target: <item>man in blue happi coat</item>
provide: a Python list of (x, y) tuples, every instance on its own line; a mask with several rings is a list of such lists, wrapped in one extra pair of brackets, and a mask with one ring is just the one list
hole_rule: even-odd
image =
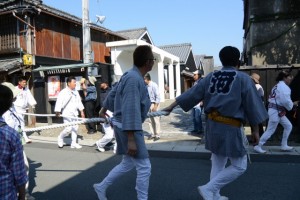
[[(236, 179), (245, 172), (247, 165), (246, 149), (244, 144), (245, 136), (243, 132), (244, 130), (242, 126), (243, 122), (248, 119), (250, 124), (256, 126), (265, 120), (268, 116), (263, 104), (251, 79), (246, 73), (237, 71), (239, 64), (240, 53), (238, 49), (230, 46), (226, 46), (219, 52), (219, 56), (222, 63), (223, 67), (220, 71), (216, 71), (209, 74), (196, 85), (178, 97), (174, 103), (162, 110), (171, 112), (174, 107), (178, 105), (185, 111), (188, 111), (201, 101), (203, 101), (204, 111), (208, 117), (206, 125), (206, 142), (205, 147), (212, 152), (211, 158), (212, 166), (210, 176), (210, 180), (207, 184), (198, 187), (199, 194), (206, 200), (224, 200), (229, 198), (220, 195), (220, 189)], [(226, 166), (227, 160), (230, 160), (230, 165)]]
[(114, 111), (114, 118), (112, 122), (114, 127), (115, 135), (117, 143), (117, 154), (123, 155), (121, 163), (114, 167), (107, 176), (99, 184), (94, 184), (94, 188), (100, 200), (106, 200), (106, 189), (116, 180), (122, 175), (128, 172), (134, 168), (136, 168), (137, 174), (136, 184), (137, 198), (139, 200), (148, 200), (148, 194), (149, 180), (151, 173), (151, 166), (148, 152), (146, 147), (142, 128), (142, 124), (145, 120), (151, 104), (146, 86), (143, 78), (146, 73), (152, 70), (155, 60), (151, 47), (144, 45), (136, 48), (133, 54), (134, 65), (130, 70), (124, 73), (117, 85), (114, 87), (108, 95), (100, 112), (100, 116), (103, 117), (106, 110)]

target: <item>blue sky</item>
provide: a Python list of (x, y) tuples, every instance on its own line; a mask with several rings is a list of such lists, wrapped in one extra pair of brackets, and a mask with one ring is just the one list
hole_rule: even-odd
[[(96, 23), (96, 15), (105, 15), (106, 19), (103, 24), (98, 24), (113, 31), (125, 30), (129, 29), (147, 27), (150, 35), (153, 41), (156, 46), (184, 43), (192, 43), (193, 55), (203, 54), (213, 56), (215, 61), (216, 66), (221, 65), (219, 60), (218, 53), (221, 48), (227, 45), (236, 46), (241, 52), (243, 47), (243, 0), (153, 0), (149, 1), (143, 0), (89, 0), (90, 8), (90, 20)], [(48, 5), (75, 15), (81, 18), (82, 0), (43, 0), (44, 4)]]

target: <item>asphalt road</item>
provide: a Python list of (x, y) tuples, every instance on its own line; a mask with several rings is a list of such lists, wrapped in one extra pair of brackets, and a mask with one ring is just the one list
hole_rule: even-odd
[[(30, 163), (30, 190), (33, 196), (38, 200), (96, 200), (97, 196), (92, 187), (94, 183), (101, 181), (114, 166), (119, 163), (121, 157), (113, 155), (111, 151), (107, 153), (102, 153), (98, 152), (92, 147), (85, 147), (80, 150), (71, 149), (67, 146), (59, 150), (55, 144), (33, 143), (24, 147)], [(235, 181), (221, 190), (222, 195), (228, 196), (232, 200), (296, 200), (300, 199), (299, 187), (300, 183), (300, 163), (278, 162), (255, 162), (248, 165), (248, 169), (245, 174)], [(166, 154), (162, 157), (157, 153), (151, 157), (152, 169), (149, 192), (149, 200), (199, 200), (201, 198), (197, 191), (197, 186), (205, 184), (209, 179), (210, 167), (210, 163), (209, 159), (196, 159), (186, 158), (183, 153), (181, 158), (166, 158)], [(107, 196), (109, 200), (136, 200), (135, 184), (136, 172), (133, 170), (121, 178), (107, 190)]]

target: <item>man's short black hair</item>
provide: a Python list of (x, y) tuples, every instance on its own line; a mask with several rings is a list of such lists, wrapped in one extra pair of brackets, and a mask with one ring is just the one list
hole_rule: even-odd
[(18, 77), (18, 82), (20, 82), (24, 80), (27, 81), (27, 80), (26, 76), (22, 76)]
[(153, 59), (153, 53), (151, 47), (147, 45), (141, 45), (136, 48), (133, 54), (133, 59), (134, 65), (138, 67), (142, 67), (149, 59)]
[(281, 71), (277, 76), (276, 79), (277, 83), (278, 81), (282, 81), (283, 79), (289, 77), (287, 76), (291, 76), (291, 73), (285, 70)]
[(0, 85), (0, 116), (1, 116), (12, 106), (13, 98), (13, 93), (10, 88), (7, 87), (3, 85)]
[(239, 66), (240, 60), (239, 62), (240, 55), (240, 51), (235, 47), (229, 46), (225, 46), (225, 47), (221, 49), (219, 53), (219, 57), (221, 62), (224, 67), (228, 66), (232, 66), (234, 67)]
[(77, 79), (73, 76), (71, 76), (67, 77), (67, 80), (66, 81), (68, 86), (68, 83), (72, 82), (73, 78), (75, 80)]

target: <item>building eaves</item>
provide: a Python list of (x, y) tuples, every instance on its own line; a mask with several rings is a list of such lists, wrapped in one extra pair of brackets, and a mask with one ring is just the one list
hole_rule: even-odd
[[(24, 2), (30, 5), (34, 6), (34, 7), (37, 12), (40, 8), (40, 12), (44, 12), (50, 15), (67, 20), (71, 21), (78, 24), (82, 24), (82, 19), (76, 16), (66, 12), (50, 6), (41, 3), (43, 2), (39, 0), (24, 0)], [(6, 0), (0, 0), (0, 7), (0, 12), (10, 11), (24, 7), (24, 5), (18, 5), (16, 0), (10, 0), (4, 1)], [(90, 24), (91, 29), (94, 29), (120, 37), (122, 39), (128, 39), (123, 36), (115, 32), (103, 27), (93, 23)], [(16, 2), (15, 3), (15, 4), (12, 3)]]
[(126, 30), (116, 31), (116, 33), (117, 33), (128, 39), (139, 39), (147, 32), (147, 28), (145, 27), (141, 28), (135, 29), (130, 29)]
[(33, 72), (44, 71), (51, 71), (62, 70), (66, 70), (80, 68), (84, 68), (93, 66), (97, 66), (97, 64), (91, 63), (79, 63), (77, 64), (64, 65), (54, 66), (41, 66), (38, 68), (32, 70)]
[(0, 6), (2, 6), (13, 2), (16, 0), (0, 0)]
[(188, 57), (192, 49), (192, 47), (191, 43), (181, 43), (183, 44), (179, 44), (169, 45), (159, 46), (159, 48), (168, 52), (180, 58), (180, 63), (182, 64), (186, 64)]
[(22, 62), (20, 58), (13, 58), (9, 59), (4, 59), (0, 60), (0, 72), (8, 72), (8, 74), (11, 74), (13, 72), (18, 71), (22, 69)]
[[(82, 19), (76, 16), (52, 7), (44, 4), (41, 4), (37, 6), (43, 10), (41, 11), (47, 12), (52, 15), (57, 16), (68, 19), (69, 20), (76, 22), (74, 23), (82, 24)], [(90, 23), (91, 30), (92, 29), (94, 29), (99, 30), (106, 33), (120, 37), (124, 39), (126, 39), (121, 35), (108, 29), (98, 25), (94, 23)]]

